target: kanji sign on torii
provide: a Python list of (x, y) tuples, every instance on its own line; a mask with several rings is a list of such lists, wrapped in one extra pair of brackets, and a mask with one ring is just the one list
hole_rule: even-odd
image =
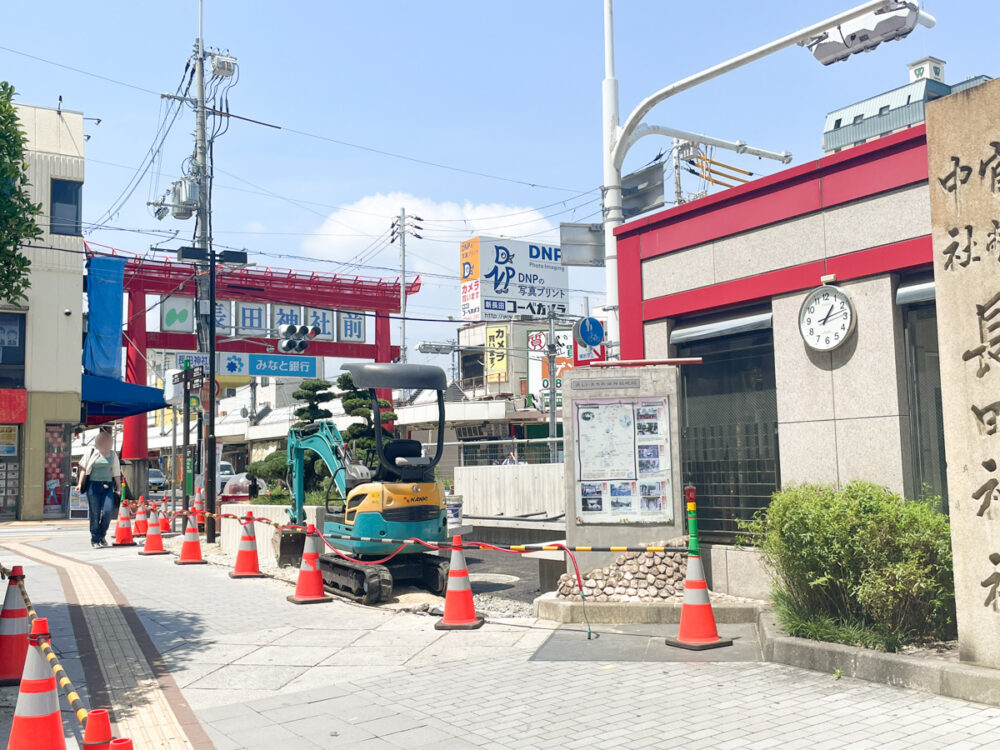
[[(375, 343), (323, 340), (310, 342), (310, 356), (365, 359), (377, 362), (389, 362), (399, 355), (399, 349), (390, 342), (390, 315), (400, 311), (400, 278), (380, 278), (253, 266), (227, 269), (218, 275), (217, 296), (239, 301), (291, 305), (330, 311), (342, 311), (375, 317)], [(121, 255), (129, 258), (124, 271), (124, 289), (128, 302), (127, 322), (123, 334), (123, 344), (126, 348), (126, 381), (145, 385), (147, 376), (146, 355), (149, 348), (185, 351), (198, 350), (196, 334), (181, 332), (150, 332), (146, 330), (147, 295), (194, 298), (197, 285), (195, 265), (164, 257), (132, 256), (110, 247), (86, 242), (88, 253)], [(138, 415), (124, 420), (122, 457), (128, 459), (147, 458), (146, 415)], [(217, 337), (217, 352), (239, 352), (257, 354), (277, 351), (278, 340), (269, 329), (266, 334), (245, 339), (230, 340), (228, 336)], [(418, 276), (407, 280), (406, 294), (413, 294), (420, 290), (421, 280)], [(392, 394), (380, 394), (388, 399)]]

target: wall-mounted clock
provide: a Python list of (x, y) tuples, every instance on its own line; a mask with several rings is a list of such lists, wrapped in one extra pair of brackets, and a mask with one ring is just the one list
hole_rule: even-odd
[(831, 285), (823, 285), (809, 292), (802, 304), (799, 315), (799, 327), (803, 340), (809, 348), (818, 351), (832, 351), (845, 343), (855, 330), (857, 315), (850, 298), (843, 290)]

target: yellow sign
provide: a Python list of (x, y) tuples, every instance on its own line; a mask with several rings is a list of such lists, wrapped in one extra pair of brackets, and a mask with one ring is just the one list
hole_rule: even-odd
[(489, 382), (506, 382), (508, 366), (508, 334), (506, 326), (491, 326), (486, 328), (486, 374)]
[(460, 272), (462, 282), (469, 281), (480, 278), (479, 238), (477, 237), (461, 243), (460, 250), (461, 267)]

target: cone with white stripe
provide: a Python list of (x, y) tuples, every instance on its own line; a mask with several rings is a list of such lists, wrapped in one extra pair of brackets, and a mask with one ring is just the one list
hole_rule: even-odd
[(26, 607), (17, 584), (24, 578), (22, 566), (14, 566), (11, 572), (0, 618), (0, 685), (16, 685), (20, 682), (27, 654), (30, 628)]
[(207, 564), (202, 555), (200, 543), (200, 538), (196, 524), (193, 519), (187, 516), (183, 541), (179, 558), (173, 562), (178, 565)]
[(138, 554), (147, 556), (152, 555), (161, 555), (168, 554), (164, 549), (158, 519), (158, 515), (156, 509), (151, 509), (145, 541), (143, 549)]
[(142, 536), (146, 534), (148, 530), (148, 525), (146, 509), (145, 509), (141, 495), (137, 505), (134, 526), (134, 534), (137, 536)]
[(287, 597), (288, 601), (297, 604), (305, 604), (331, 601), (332, 597), (326, 594), (318, 561), (322, 542), (313, 524), (308, 524), (300, 568), (295, 593)]
[(476, 613), (471, 586), (464, 554), (461, 548), (462, 544), (461, 536), (455, 535), (453, 539), (453, 546), (449, 569), (443, 618), (433, 626), (439, 630), (464, 629), (475, 629), (484, 625), (484, 618)]
[(196, 514), (197, 523), (200, 530), (204, 528), (205, 520), (205, 515), (204, 502), (202, 494), (202, 488), (198, 487), (196, 491), (194, 503), (194, 507)]
[(253, 514), (248, 510), (243, 526), (234, 568), (228, 575), (232, 578), (249, 578), (264, 577), (260, 570), (255, 538)]
[(702, 650), (732, 645), (734, 640), (719, 637), (710, 601), (700, 551), (697, 532), (696, 511), (694, 486), (685, 487), (689, 530), (689, 549), (683, 599), (678, 636), (665, 638), (666, 644), (691, 650)]
[(55, 677), (40, 648), (40, 639), (49, 638), (47, 618), (36, 618), (32, 625), (27, 653), (8, 743), (7, 750), (62, 750), (66, 748)]
[(111, 546), (136, 546), (134, 539), (132, 527), (131, 515), (128, 502), (123, 500), (120, 507), (119, 517), (116, 523), (115, 534), (115, 539)]

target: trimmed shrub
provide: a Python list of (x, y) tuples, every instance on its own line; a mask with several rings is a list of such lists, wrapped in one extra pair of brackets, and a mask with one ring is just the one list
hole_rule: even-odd
[(793, 485), (775, 493), (768, 508), (744, 525), (744, 542), (756, 545), (775, 578), (775, 604), (780, 621), (794, 635), (894, 650), (904, 643), (920, 640), (953, 638), (956, 625), (949, 520), (938, 511), (940, 499), (908, 501), (884, 487), (867, 482), (854, 481), (840, 490), (820, 485)]

